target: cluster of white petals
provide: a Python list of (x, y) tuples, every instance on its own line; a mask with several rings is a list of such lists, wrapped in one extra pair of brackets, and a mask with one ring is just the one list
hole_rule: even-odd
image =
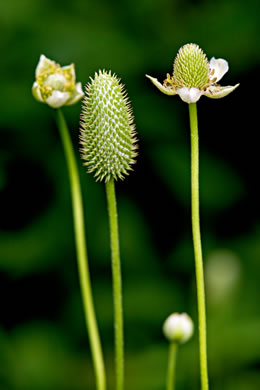
[(80, 82), (76, 83), (76, 80), (74, 64), (62, 67), (58, 64), (41, 54), (36, 70), (36, 80), (33, 84), (32, 91), (34, 97), (39, 101), (47, 104), (53, 108), (59, 108), (65, 105), (72, 105), (78, 102), (84, 95), (82, 88), (82, 84)]

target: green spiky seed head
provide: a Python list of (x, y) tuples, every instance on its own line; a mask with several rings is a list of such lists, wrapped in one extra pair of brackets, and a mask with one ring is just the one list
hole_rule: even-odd
[(86, 96), (83, 101), (83, 105), (81, 119), (81, 130), (80, 141), (82, 146), (81, 151), (81, 155), (88, 172), (92, 172), (97, 180), (106, 182), (112, 179), (123, 179), (128, 172), (135, 161), (137, 145), (136, 144), (135, 129), (132, 112), (126, 91), (117, 76), (105, 71), (99, 71), (86, 87)]
[(183, 87), (192, 88), (203, 88), (208, 84), (209, 80), (209, 65), (208, 60), (204, 52), (200, 49), (198, 45), (194, 44), (185, 44), (179, 51), (175, 59), (173, 69), (173, 74), (174, 80), (176, 84), (179, 88)]

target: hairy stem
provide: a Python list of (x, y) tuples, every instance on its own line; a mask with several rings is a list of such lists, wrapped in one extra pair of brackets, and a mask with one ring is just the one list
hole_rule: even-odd
[(123, 390), (124, 386), (124, 356), (123, 333), (123, 320), (122, 297), (122, 287), (121, 274), (120, 257), (119, 244), (118, 221), (115, 188), (114, 183), (114, 179), (110, 179), (106, 184), (106, 191), (108, 208), (110, 232), (111, 253), (112, 261), (113, 292), (114, 300), (114, 315), (115, 337), (115, 353), (116, 375), (116, 390)]
[(201, 390), (207, 390), (208, 388), (207, 350), (206, 329), (206, 318), (205, 295), (204, 279), (203, 264), (201, 243), (199, 211), (199, 146), (198, 131), (197, 110), (196, 103), (191, 103), (189, 106), (190, 123), (191, 135), (191, 195), (192, 217), (192, 227), (194, 251), (196, 276), (197, 290), (198, 311), (199, 333), (200, 359), (201, 385)]
[(57, 123), (60, 134), (68, 169), (72, 199), (73, 219), (74, 223), (75, 239), (78, 265), (79, 277), (82, 297), (86, 324), (89, 336), (91, 350), (96, 378), (97, 390), (106, 390), (106, 380), (103, 355), (101, 345), (97, 324), (93, 301), (89, 271), (86, 244), (83, 211), (82, 198), (79, 177), (76, 160), (68, 128), (65, 119), (60, 108), (57, 112)]

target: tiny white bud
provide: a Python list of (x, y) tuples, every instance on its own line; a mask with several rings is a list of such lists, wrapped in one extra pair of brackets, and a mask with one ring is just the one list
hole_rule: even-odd
[(190, 316), (185, 313), (180, 314), (178, 313), (173, 313), (166, 319), (163, 325), (163, 332), (165, 336), (170, 342), (183, 343), (184, 343), (190, 339), (193, 334), (193, 327), (194, 329), (192, 318), (191, 320)]

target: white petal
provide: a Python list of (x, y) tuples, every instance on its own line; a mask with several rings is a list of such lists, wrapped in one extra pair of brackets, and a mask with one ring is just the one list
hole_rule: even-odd
[(33, 85), (32, 89), (32, 93), (35, 99), (39, 101), (40, 102), (44, 102), (44, 101), (41, 95), (40, 88), (37, 82), (34, 82)]
[(182, 87), (177, 90), (177, 92), (182, 100), (187, 103), (193, 103), (197, 102), (200, 98), (202, 94), (202, 90), (201, 92), (198, 88), (192, 88)]
[(61, 68), (62, 72), (66, 74), (67, 73), (71, 75), (74, 82), (76, 78), (75, 69), (75, 68), (74, 64), (71, 64), (67, 66), (64, 66)]
[(84, 95), (84, 93), (82, 89), (82, 85), (81, 82), (79, 82), (76, 84), (76, 88), (74, 93), (72, 97), (66, 104), (67, 105), (72, 105), (78, 102)]
[(236, 86), (227, 86), (223, 87), (213, 86), (209, 87), (204, 94), (206, 96), (210, 98), (214, 98), (216, 99), (221, 98), (227, 95), (235, 90), (239, 85), (239, 84), (234, 85)]
[(157, 79), (152, 77), (148, 75), (145, 76), (150, 79), (155, 86), (162, 92), (167, 95), (176, 95), (176, 90), (172, 89), (169, 87), (164, 87)]
[(41, 55), (40, 58), (39, 62), (36, 68), (36, 77), (37, 77), (42, 73), (49, 69), (51, 67), (56, 66), (56, 63), (53, 61), (48, 59), (45, 55)]
[(214, 70), (214, 74), (213, 74), (212, 78), (216, 78), (215, 82), (218, 82), (224, 75), (229, 69), (229, 66), (227, 61), (223, 59), (215, 59), (214, 57), (212, 58), (211, 59), (209, 63), (210, 69), (210, 70)]
[(70, 94), (67, 92), (53, 91), (51, 95), (45, 100), (47, 104), (53, 108), (58, 108), (66, 104), (70, 97)]

